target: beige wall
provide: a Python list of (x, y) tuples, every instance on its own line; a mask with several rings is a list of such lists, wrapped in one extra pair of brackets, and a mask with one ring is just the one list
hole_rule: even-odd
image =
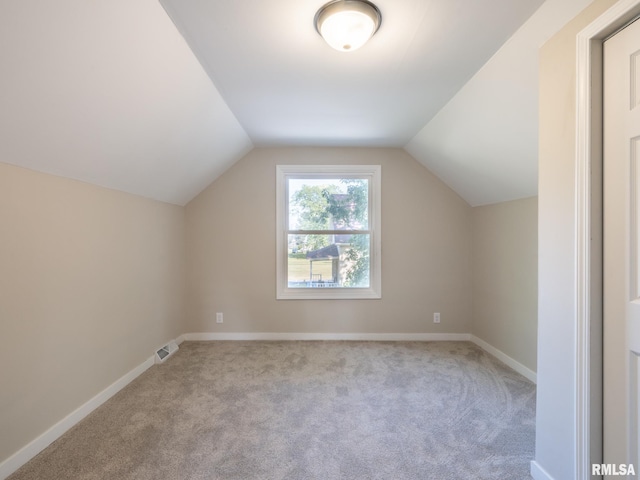
[(537, 324), (537, 197), (473, 208), (473, 334), (532, 370), (536, 370)]
[[(0, 437), (0, 463), (149, 357), (156, 348), (183, 333), (208, 332), (378, 333), (473, 333), (535, 371), (535, 318), (531, 318), (531, 295), (535, 296), (535, 267), (530, 260), (535, 243), (535, 198), (473, 209), (403, 150), (351, 148), (259, 148), (244, 157), (188, 205), (185, 209), (74, 181), (0, 164), (0, 336), (3, 340), (0, 363), (12, 367), (0, 370), (0, 431), (11, 433)], [(303, 301), (275, 300), (275, 173), (276, 164), (378, 164), (382, 166), (383, 283), (381, 300)], [(225, 324), (215, 324), (215, 312), (224, 312)], [(442, 324), (434, 325), (431, 314), (441, 312)]]
[(0, 407), (0, 463), (152, 355), (155, 349), (182, 332), (184, 241), (184, 212), (182, 208), (0, 163)]
[(575, 384), (576, 366), (574, 346), (576, 342), (575, 311), (575, 215), (576, 35), (616, 1), (596, 0), (543, 46), (540, 53), (540, 123), (538, 227), (539, 246), (538, 279), (539, 298), (538, 305), (538, 372), (536, 439), (536, 463), (554, 479), (575, 478)]
[[(402, 149), (325, 148), (260, 148), (253, 150), (186, 206), (188, 275), (187, 332), (266, 332), (405, 333), (428, 332), (467, 333), (471, 330), (472, 307), (471, 256), (471, 207)], [(275, 168), (276, 164), (380, 164), (382, 168), (382, 263), (383, 279), (381, 300), (303, 301), (275, 299)], [(442, 323), (434, 326), (431, 315), (436, 311), (442, 314)], [(224, 324), (215, 324), (215, 312), (224, 312)]]

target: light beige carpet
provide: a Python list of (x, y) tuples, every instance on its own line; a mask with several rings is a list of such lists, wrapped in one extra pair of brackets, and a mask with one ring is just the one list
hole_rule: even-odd
[(154, 366), (13, 475), (10, 480), (113, 479), (159, 480), (170, 479), (423, 479), (443, 480), (496, 479), (527, 479), (534, 452), (535, 385), (468, 342), (184, 342), (177, 353), (162, 365)]

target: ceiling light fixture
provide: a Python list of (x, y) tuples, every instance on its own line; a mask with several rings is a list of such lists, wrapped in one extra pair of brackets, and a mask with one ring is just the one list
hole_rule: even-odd
[(330, 46), (339, 51), (353, 51), (364, 45), (376, 32), (379, 28), (381, 23), (381, 15), (379, 9), (372, 3), (366, 0), (334, 0), (321, 7), (315, 15), (315, 25), (318, 32)]

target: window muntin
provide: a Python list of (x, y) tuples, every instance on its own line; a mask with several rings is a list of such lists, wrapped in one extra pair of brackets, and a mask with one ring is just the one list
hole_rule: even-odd
[(299, 298), (380, 298), (380, 166), (278, 166), (277, 210), (278, 230), (277, 246), (278, 278), (277, 299)]

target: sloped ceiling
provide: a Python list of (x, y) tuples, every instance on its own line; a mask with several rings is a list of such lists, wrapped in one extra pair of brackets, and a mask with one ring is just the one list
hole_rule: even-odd
[(0, 3), (0, 56), (3, 72), (0, 78), (0, 161), (80, 180), (183, 206), (251, 148), (264, 145), (402, 146), (473, 205), (535, 195), (537, 152), (537, 47), (590, 2), (585, 0), (547, 0), (539, 10), (542, 0), (377, 0), (384, 23), (372, 41), (360, 50), (345, 54), (331, 50), (316, 33), (311, 20), (323, 1), (282, 0), (161, 0), (76, 0), (25, 0)]
[(361, 49), (347, 54), (329, 48), (315, 30), (313, 21), (316, 11), (327, 0), (243, 0), (160, 0), (236, 116), (256, 145), (354, 145), (403, 147), (525, 21), (543, 1), (532, 0), (375, 0), (383, 16), (379, 32)]
[(252, 148), (252, 142), (210, 80), (169, 18), (156, 0), (55, 0), (4, 1), (0, 5), (0, 106), (0, 161), (36, 170), (67, 177), (179, 205), (183, 205)]
[(408, 152), (457, 192), (473, 207), (537, 195), (538, 174), (538, 49), (554, 34), (589, 4), (592, 0), (548, 0), (502, 47), (446, 105), (422, 129), (405, 147)]

